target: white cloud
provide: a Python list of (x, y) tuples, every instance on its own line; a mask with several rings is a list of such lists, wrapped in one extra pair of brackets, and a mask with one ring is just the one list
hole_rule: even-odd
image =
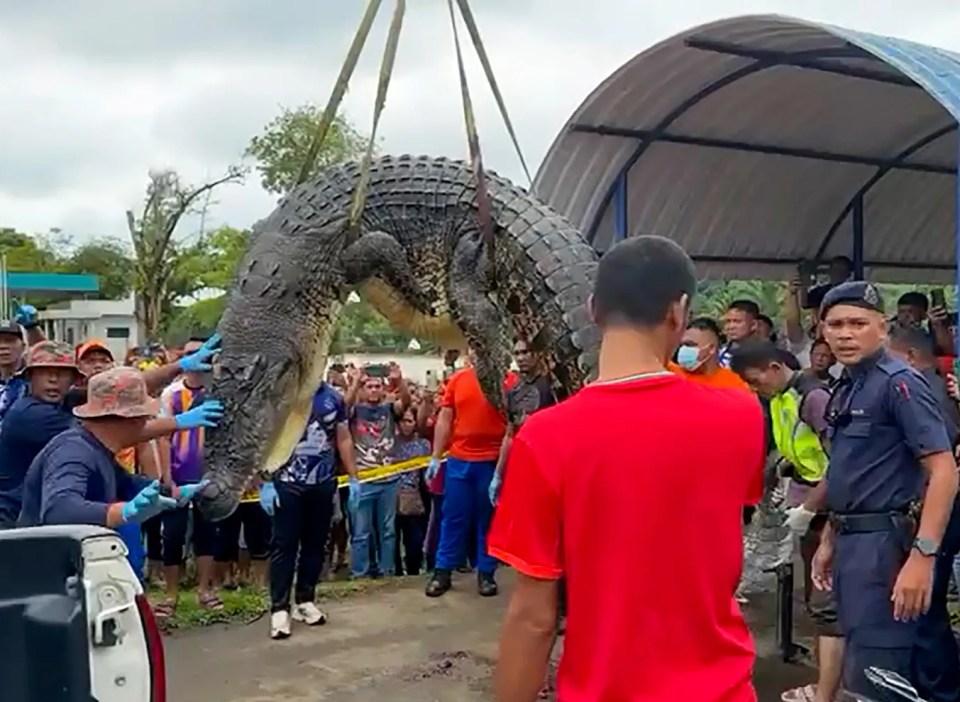
[[(0, 225), (41, 232), (55, 226), (75, 235), (124, 235), (124, 209), (139, 206), (148, 169), (167, 166), (198, 182), (236, 163), (247, 142), (283, 105), (325, 101), (355, 28), (361, 3), (319, 3), (306, 0), (207, 0), (203, 4), (174, 0), (159, 4), (101, 0), (24, 3), (19, 0), (0, 0), (0, 65), (14, 69), (0, 72), (0, 213)], [(722, 17), (748, 13), (784, 13), (957, 49), (960, 6), (948, 0), (916, 0), (908, 6), (870, 2), (704, 0), (653, 5), (629, 0), (483, 0), (472, 4), (532, 172), (567, 118), (595, 86), (638, 51), (681, 30)], [(466, 148), (452, 43), (445, 2), (411, 1), (382, 131), (384, 151), (464, 156)], [(470, 61), (471, 83), (487, 165), (523, 183), (523, 175), (465, 34), (461, 36)], [(245, 185), (221, 189), (207, 222), (246, 226), (268, 213), (275, 199), (261, 190), (253, 174)], [(389, 3), (385, 8), (344, 106), (361, 130), (368, 130)]]

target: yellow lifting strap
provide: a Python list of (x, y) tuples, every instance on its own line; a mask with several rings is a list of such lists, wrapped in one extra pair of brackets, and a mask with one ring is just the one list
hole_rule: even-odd
[[(297, 179), (297, 185), (304, 183), (312, 173), (321, 147), (337, 115), (344, 96), (383, 0), (369, 0), (368, 4), (323, 114), (312, 139)], [(361, 165), (360, 177), (355, 191), (350, 214), (351, 228), (360, 222), (365, 201), (371, 163), (380, 119), (384, 109), (394, 65), (406, 8), (406, 0), (396, 0), (394, 11), (381, 63), (371, 134)], [(454, 0), (448, 0), (457, 57), (465, 124), (470, 156), (477, 180), (478, 217), (492, 264), (494, 254), (490, 199), (486, 186), (473, 106), (470, 96), (454, 12)], [(469, 33), (504, 122), (525, 174), (532, 186), (532, 179), (522, 152), (473, 15), (467, 0), (455, 0)]]

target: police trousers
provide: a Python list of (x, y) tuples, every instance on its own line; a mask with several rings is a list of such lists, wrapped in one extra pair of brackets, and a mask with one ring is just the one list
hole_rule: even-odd
[(897, 577), (912, 548), (913, 532), (905, 525), (894, 526), (892, 522), (890, 528), (882, 531), (838, 533), (836, 537), (833, 570), (833, 588), (836, 595), (840, 628), (846, 640), (843, 679), (844, 688), (849, 692), (879, 701), (887, 699), (864, 675), (867, 667), (877, 667), (896, 673), (915, 683), (912, 669), (913, 653), (918, 627), (918, 621), (901, 622), (894, 620), (891, 594)]

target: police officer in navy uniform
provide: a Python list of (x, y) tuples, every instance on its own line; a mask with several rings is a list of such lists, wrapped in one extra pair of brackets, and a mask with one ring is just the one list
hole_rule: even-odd
[[(831, 518), (813, 563), (815, 585), (835, 591), (840, 625), (847, 643), (844, 667), (844, 686), (848, 691), (879, 700), (885, 699), (863, 674), (869, 666), (894, 671), (919, 686), (914, 653), (919, 619), (930, 609), (936, 559), (957, 492), (957, 468), (941, 411), (927, 381), (907, 364), (890, 356), (884, 348), (887, 330), (882, 301), (875, 285), (853, 280), (831, 289), (824, 297), (820, 310), (824, 337), (839, 362), (846, 368), (827, 409), (831, 453), (827, 476), (826, 504)], [(960, 689), (950, 696), (923, 697), (935, 702), (960, 699)], [(921, 696), (932, 692), (920, 689)]]

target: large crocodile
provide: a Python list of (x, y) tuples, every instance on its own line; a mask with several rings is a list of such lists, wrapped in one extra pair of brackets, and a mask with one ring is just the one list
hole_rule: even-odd
[(476, 181), (469, 166), (446, 158), (384, 157), (372, 163), (361, 221), (356, 229), (348, 226), (348, 215), (361, 170), (356, 163), (332, 169), (287, 195), (272, 214), (257, 224), (219, 327), (223, 347), (212, 393), (225, 404), (226, 419), (207, 435), (206, 456), (208, 486), (198, 504), (214, 520), (230, 515), (251, 475), (259, 469), (274, 472), (287, 460), (303, 434), (313, 396), (324, 376), (328, 350), (341, 306), (354, 288), (396, 327), (445, 347), (472, 348), (482, 390), (502, 410), (502, 381), (507, 370), (512, 335), (522, 336), (547, 354), (556, 381), (569, 392), (579, 388), (593, 368), (598, 337), (585, 306), (595, 277), (597, 255), (568, 221), (524, 191), (492, 173), (486, 173), (494, 234), (492, 258), (478, 219)]

